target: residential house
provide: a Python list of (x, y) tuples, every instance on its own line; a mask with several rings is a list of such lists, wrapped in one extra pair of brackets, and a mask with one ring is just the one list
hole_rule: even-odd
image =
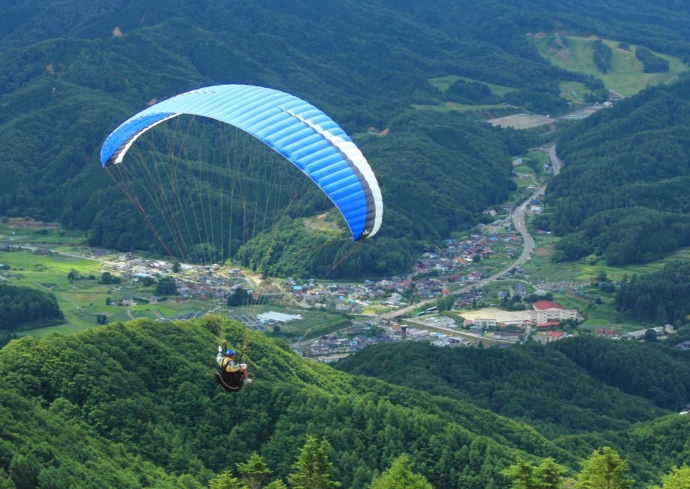
[(508, 340), (513, 341), (517, 341), (521, 338), (522, 334), (523, 333), (499, 330), (494, 333), (494, 338), (497, 339)]

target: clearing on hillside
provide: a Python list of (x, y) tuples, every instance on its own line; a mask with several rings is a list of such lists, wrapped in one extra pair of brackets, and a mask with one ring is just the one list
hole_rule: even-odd
[(548, 124), (553, 123), (554, 119), (544, 116), (525, 114), (515, 114), (513, 115), (507, 116), (489, 120), (487, 121), (494, 126), (501, 127), (508, 127), (518, 129), (525, 129), (542, 126)]

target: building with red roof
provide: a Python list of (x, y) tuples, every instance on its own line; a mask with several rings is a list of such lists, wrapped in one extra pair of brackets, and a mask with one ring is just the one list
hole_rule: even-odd
[(571, 319), (580, 320), (581, 318), (576, 309), (564, 309), (562, 306), (555, 302), (546, 300), (541, 300), (533, 303), (533, 310), (528, 312), (529, 318), (535, 322), (537, 327), (547, 327), (556, 326), (563, 320)]

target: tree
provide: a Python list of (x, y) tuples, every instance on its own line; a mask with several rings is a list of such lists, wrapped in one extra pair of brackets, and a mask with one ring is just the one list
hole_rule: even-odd
[(13, 457), (9, 466), (9, 474), (15, 484), (17, 489), (32, 489), (38, 486), (38, 477), (41, 467), (39, 461), (31, 454), (25, 456), (18, 454)]
[(448, 311), (452, 309), (455, 303), (456, 296), (452, 294), (447, 294), (438, 298), (436, 302), (437, 307), (439, 312)]
[(228, 307), (238, 307), (248, 305), (253, 303), (253, 298), (252, 293), (242, 287), (237, 287), (232, 295), (228, 296), (227, 301)]
[(121, 283), (121, 278), (117, 276), (113, 275), (109, 272), (103, 272), (101, 276), (101, 278), (99, 282), (102, 284), (117, 284)]
[(516, 463), (510, 466), (502, 472), (504, 475), (511, 479), (513, 489), (536, 489), (540, 487), (539, 482), (534, 465), (531, 462), (525, 461), (518, 457)]
[(237, 478), (233, 477), (229, 471), (224, 471), (209, 481), (209, 489), (246, 489), (247, 486), (239, 482)]
[(154, 278), (149, 276), (145, 276), (147, 277), (143, 277), (142, 282), (143, 285), (147, 287), (149, 287), (155, 284), (156, 282)]
[(162, 277), (158, 282), (156, 286), (156, 293), (159, 295), (173, 295), (177, 293), (177, 286), (174, 278), (170, 277)]
[(275, 480), (277, 481), (273, 481), (267, 485), (264, 489), (287, 489), (287, 487), (282, 480)]
[(374, 479), (371, 485), (371, 489), (432, 489), (432, 486), (424, 476), (420, 474), (415, 474), (412, 470), (412, 463), (408, 454), (403, 454), (394, 460), (390, 468)]
[(561, 487), (563, 477), (567, 470), (564, 466), (557, 464), (550, 456), (549, 458), (544, 459), (537, 468), (537, 475), (540, 483), (539, 487), (542, 489), (557, 489)]
[(679, 467), (673, 467), (670, 473), (662, 477), (662, 486), (655, 486), (651, 489), (687, 489), (690, 485), (690, 467), (686, 465)]
[(652, 342), (657, 341), (657, 331), (651, 328), (645, 331), (645, 333), (644, 337), (645, 341)]
[(261, 486), (261, 481), (271, 473), (271, 471), (258, 453), (253, 452), (246, 463), (237, 463), (238, 470), (247, 483), (249, 488), (254, 489), (259, 489)]
[(634, 481), (628, 474), (628, 465), (615, 450), (605, 446), (594, 451), (590, 456), (582, 465), (582, 469), (577, 478), (578, 482), (577, 489), (627, 489), (632, 487)]
[(292, 467), (293, 473), (288, 476), (288, 483), (292, 489), (323, 489), (339, 487), (341, 482), (331, 480), (333, 469), (333, 465), (329, 460), (326, 452), (330, 449), (330, 445), (324, 438), (319, 446), (316, 440), (313, 436), (308, 436), (305, 444), (301, 450), (299, 457)]
[(0, 489), (14, 489), (17, 487), (16, 486), (5, 470), (2, 468), (0, 468)]

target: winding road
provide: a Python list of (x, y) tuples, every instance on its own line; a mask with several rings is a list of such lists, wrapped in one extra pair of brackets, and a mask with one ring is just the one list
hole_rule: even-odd
[[(524, 265), (530, 258), (535, 246), (534, 240), (526, 228), (525, 217), (526, 210), (531, 201), (536, 198), (545, 191), (545, 185), (538, 188), (523, 202), (518, 207), (514, 209), (510, 216), (515, 228), (522, 236), (524, 245), (521, 255), (512, 263), (492, 276), (477, 282), (474, 282), (452, 292), (456, 295), (468, 292), (475, 287), (480, 287), (496, 280), (514, 267)], [(430, 299), (404, 308), (389, 312), (379, 316), (385, 319), (392, 319), (425, 305), (435, 303), (437, 299)]]
[[(453, 294), (457, 295), (468, 292), (473, 288), (478, 286), (481, 287), (496, 280), (507, 272), (515, 267), (524, 265), (530, 259), (535, 247), (534, 239), (528, 231), (526, 227), (525, 217), (526, 211), (532, 200), (537, 198), (546, 191), (546, 186), (540, 186), (529, 197), (513, 210), (510, 217), (516, 230), (522, 237), (524, 246), (521, 254), (516, 260), (506, 267), (488, 278), (453, 291)], [(437, 299), (430, 299), (419, 303), (381, 315), (382, 318), (389, 319), (395, 318), (405, 314), (422, 306), (435, 303)], [(558, 157), (556, 151), (556, 145), (552, 145), (547, 148), (547, 154), (549, 158), (554, 177), (559, 174), (563, 165), (562, 161)]]

